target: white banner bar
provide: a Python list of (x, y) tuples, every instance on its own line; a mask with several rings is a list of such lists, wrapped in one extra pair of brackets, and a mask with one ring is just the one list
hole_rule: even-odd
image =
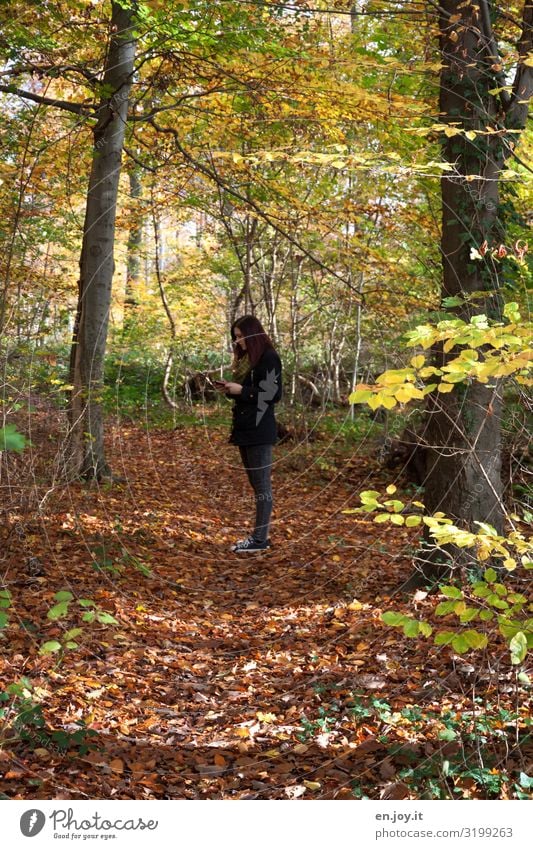
[(527, 801), (454, 801), (388, 802), (357, 800), (350, 806), (338, 804), (334, 801), (271, 801), (269, 806), (256, 801), (138, 801), (34, 800), (27, 802), (17, 800), (2, 802), (2, 846), (42, 849), (64, 845), (109, 846), (121, 849), (184, 847), (195, 849), (218, 849), (223, 846), (238, 849), (327, 849), (333, 845), (342, 849), (388, 849), (404, 847), (411, 849), (473, 849), (477, 847), (498, 847), (502, 849), (524, 849), (533, 845), (531, 821), (532, 810)]

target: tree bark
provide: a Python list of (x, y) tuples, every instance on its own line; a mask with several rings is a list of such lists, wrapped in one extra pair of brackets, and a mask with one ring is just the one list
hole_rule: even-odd
[(104, 365), (114, 267), (114, 247), (116, 206), (128, 109), (128, 100), (134, 66), (135, 46), (133, 31), (135, 4), (125, 9), (117, 2), (112, 2), (110, 36), (103, 81), (107, 96), (101, 101), (97, 123), (93, 130), (94, 146), (86, 209), (81, 256), (78, 304), (71, 357), (71, 382), (73, 386), (70, 410), (69, 468), (72, 473), (88, 477), (100, 478), (111, 473), (105, 458), (102, 401)]
[[(525, 126), (523, 110), (518, 117), (512, 101), (492, 91), (498, 89), (499, 64), (489, 14), (477, 4), (466, 4), (458, 0), (441, 0), (440, 39), (441, 56), (440, 121), (448, 125), (444, 147), (444, 158), (453, 168), (442, 177), (442, 226), (443, 298), (458, 296), (465, 302), (452, 308), (456, 316), (468, 322), (473, 315), (484, 313), (491, 319), (501, 320), (501, 303), (498, 267), (488, 251), (483, 261), (471, 260), (470, 251), (487, 243), (490, 248), (504, 242), (505, 233), (500, 215), (498, 183), (506, 158), (510, 155), (516, 139), (506, 134), (505, 129)], [(504, 514), (501, 475), (501, 430), (502, 390), (499, 380), (488, 385), (474, 382), (470, 385), (459, 384), (451, 393), (432, 393), (428, 403), (428, 423), (425, 432), (427, 455), (425, 504), (429, 512), (442, 511), (448, 516), (477, 530), (475, 523), (483, 520), (502, 532)], [(422, 569), (427, 578), (440, 577), (460, 551), (450, 550), (451, 560), (445, 567), (429, 561)], [(433, 352), (439, 369), (457, 354), (457, 349), (445, 354), (441, 346)], [(531, 84), (521, 71), (514, 97), (524, 99)], [(524, 33), (531, 17), (532, 4), (525, 4)], [(527, 47), (522, 33), (520, 52)], [(481, 297), (470, 300), (469, 295), (483, 292)]]
[(141, 197), (142, 189), (140, 174), (141, 169), (136, 165), (129, 171), (130, 196), (135, 205), (132, 209), (132, 221), (129, 232), (127, 247), (127, 262), (124, 307), (124, 318), (123, 322), (124, 330), (127, 330), (138, 303), (138, 286), (140, 279), (141, 249), (142, 243), (142, 220), (138, 201)]

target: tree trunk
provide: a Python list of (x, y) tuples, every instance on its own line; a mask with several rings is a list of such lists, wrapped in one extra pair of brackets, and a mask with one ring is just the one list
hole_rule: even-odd
[(135, 43), (132, 30), (135, 16), (134, 8), (124, 8), (117, 2), (112, 2), (110, 37), (103, 82), (106, 90), (114, 93), (101, 101), (97, 124), (94, 128), (94, 146), (86, 209), (81, 257), (78, 305), (71, 357), (71, 381), (73, 385), (70, 414), (69, 468), (74, 474), (99, 478), (110, 473), (105, 457), (103, 413), (101, 403), (105, 355), (114, 268), (114, 248), (116, 205), (135, 51)]
[[(466, 4), (458, 0), (441, 0), (440, 40), (441, 52), (440, 121), (450, 126), (445, 133), (444, 158), (452, 167), (442, 178), (442, 226), (443, 298), (457, 296), (464, 301), (451, 308), (456, 316), (468, 322), (473, 315), (483, 313), (495, 320), (501, 320), (498, 268), (488, 251), (483, 261), (471, 260), (471, 248), (479, 249), (485, 241), (490, 248), (504, 242), (504, 231), (499, 214), (498, 182), (502, 168), (516, 139), (505, 136), (504, 127), (517, 124), (517, 113), (501, 95), (488, 93), (499, 88), (499, 64), (487, 4)], [(428, 447), (425, 503), (429, 512), (442, 511), (448, 516), (477, 530), (475, 522), (489, 522), (501, 533), (503, 524), (501, 468), (501, 431), (502, 389), (498, 380), (488, 385), (477, 383), (457, 385), (451, 393), (434, 393), (429, 397), (427, 426), (424, 436)], [(434, 351), (438, 368), (457, 355), (457, 348), (447, 354), (440, 347)], [(428, 561), (423, 573), (430, 578), (438, 577), (448, 568)], [(483, 297), (467, 300), (473, 292), (484, 292)], [(460, 550), (450, 550), (451, 559), (455, 559)]]
[[(127, 248), (127, 266), (124, 305), (124, 315), (123, 326), (126, 331), (138, 304), (138, 286), (140, 279), (140, 259), (142, 240), (142, 222), (139, 205), (136, 203), (132, 208), (132, 222), (130, 227)], [(140, 168), (136, 165), (129, 171), (130, 196), (134, 202), (141, 198), (142, 188), (140, 177)]]

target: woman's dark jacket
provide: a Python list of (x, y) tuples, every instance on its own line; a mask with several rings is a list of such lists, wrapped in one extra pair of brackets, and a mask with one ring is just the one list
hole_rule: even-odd
[(225, 394), (234, 401), (232, 430), (229, 439), (230, 443), (238, 445), (276, 444), (278, 437), (273, 405), (282, 398), (282, 363), (275, 349), (267, 348), (255, 366), (249, 370), (242, 381), (242, 393), (238, 395)]

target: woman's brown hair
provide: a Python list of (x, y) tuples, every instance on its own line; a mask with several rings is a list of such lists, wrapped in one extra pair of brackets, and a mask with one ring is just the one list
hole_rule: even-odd
[[(265, 350), (269, 349), (276, 350), (272, 342), (264, 329), (260, 321), (255, 316), (249, 315), (244, 315), (234, 321), (231, 327), (231, 337), (234, 345), (234, 349), (237, 359), (241, 359), (247, 352), (252, 367), (255, 366), (263, 354)], [(236, 343), (235, 328), (238, 327), (246, 341), (246, 351), (242, 350), (241, 346)]]

